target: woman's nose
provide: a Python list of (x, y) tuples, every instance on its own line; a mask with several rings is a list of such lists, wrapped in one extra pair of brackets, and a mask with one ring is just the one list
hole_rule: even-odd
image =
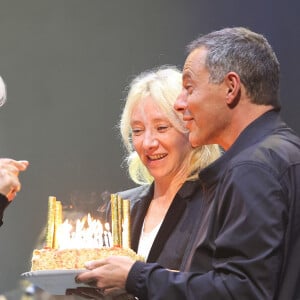
[(144, 136), (143, 145), (145, 149), (153, 148), (158, 146), (159, 143), (157, 138), (156, 135), (149, 131), (146, 131)]

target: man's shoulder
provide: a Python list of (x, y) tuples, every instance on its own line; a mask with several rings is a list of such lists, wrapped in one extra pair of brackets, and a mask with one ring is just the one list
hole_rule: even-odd
[(279, 131), (268, 135), (263, 139), (256, 144), (253, 145), (248, 148), (247, 154), (249, 158), (257, 159), (261, 159), (265, 160), (268, 157), (271, 161), (282, 160), (286, 161), (288, 163), (293, 163), (300, 160), (300, 141), (299, 137), (294, 134), (290, 131)]
[(300, 139), (296, 135), (289, 131), (278, 131), (267, 135), (263, 138), (243, 150), (232, 157), (228, 166), (230, 168), (234, 168), (238, 166), (256, 165), (268, 170), (276, 176), (280, 176), (285, 173), (288, 169), (297, 165), (300, 166)]

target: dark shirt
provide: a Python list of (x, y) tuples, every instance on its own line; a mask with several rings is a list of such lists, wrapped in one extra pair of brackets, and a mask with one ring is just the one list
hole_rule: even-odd
[(199, 176), (202, 183), (203, 193), (201, 200), (203, 204), (199, 217), (195, 222), (198, 232), (189, 258), (185, 266), (187, 273), (166, 271), (157, 264), (135, 263), (129, 273), (125, 288), (140, 299), (205, 300), (224, 300), (228, 299), (249, 300), (259, 299), (266, 300), (300, 300), (300, 140), (288, 126), (280, 120), (279, 112), (270, 111), (251, 123), (241, 134), (233, 145), (222, 157), (200, 172)]
[(5, 196), (1, 194), (0, 195), (0, 227), (3, 223), (3, 214), (6, 207), (8, 206), (9, 202), (6, 196)]

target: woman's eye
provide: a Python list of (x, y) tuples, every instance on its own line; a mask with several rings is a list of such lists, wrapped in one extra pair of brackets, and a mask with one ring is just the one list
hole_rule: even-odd
[(133, 128), (132, 130), (132, 134), (136, 136), (141, 134), (142, 133), (142, 129), (138, 128)]
[(165, 125), (161, 125), (157, 127), (157, 129), (159, 132), (163, 132), (167, 130), (169, 127), (170, 126)]

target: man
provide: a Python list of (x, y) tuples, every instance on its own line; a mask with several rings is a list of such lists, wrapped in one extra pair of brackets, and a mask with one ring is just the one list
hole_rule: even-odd
[[(5, 209), (8, 205), (15, 197), (17, 192), (20, 190), (21, 186), (18, 176), (20, 171), (25, 171), (28, 165), (28, 161), (18, 161), (8, 158), (0, 158), (0, 227), (3, 223), (3, 214)], [(6, 100), (6, 90), (5, 85), (2, 78), (0, 76), (0, 107), (4, 104)]]
[(197, 231), (193, 254), (186, 262), (186, 272), (172, 272), (162, 268), (156, 264), (134, 263), (128, 259), (114, 257), (99, 261), (89, 262), (86, 267), (91, 270), (78, 276), (77, 280), (87, 282), (95, 279), (96, 286), (109, 292), (113, 288), (125, 288), (140, 299), (215, 299), (262, 299), (293, 300), (300, 299), (300, 260), (298, 254), (300, 250), (300, 140), (290, 128), (280, 120), (279, 87), (279, 64), (273, 50), (264, 37), (244, 28), (226, 28), (201, 37), (190, 44), (189, 51), (183, 70), (183, 89), (176, 102), (175, 109), (182, 112), (186, 125), (190, 132), (189, 139), (193, 146), (217, 143), (223, 147), (225, 152), (221, 158), (200, 172), (199, 180), (203, 189), (202, 208), (195, 223)]

